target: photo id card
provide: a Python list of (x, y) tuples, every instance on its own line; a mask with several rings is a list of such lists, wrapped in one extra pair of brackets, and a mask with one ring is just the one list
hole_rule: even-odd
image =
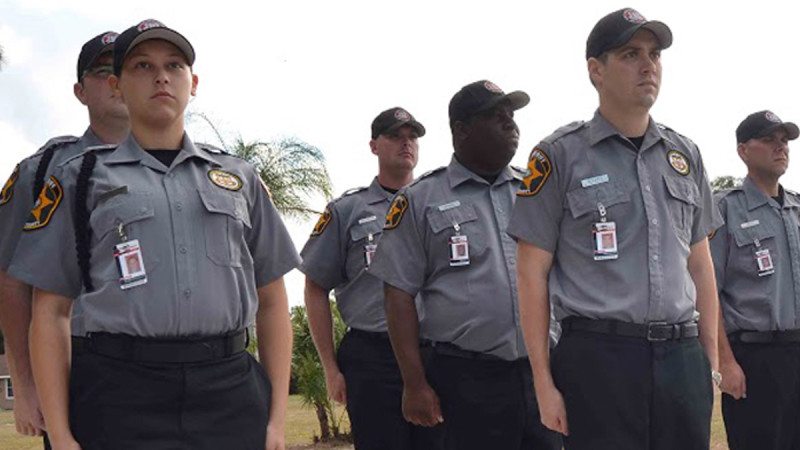
[(364, 247), (364, 255), (366, 267), (369, 267), (373, 258), (375, 252), (377, 248), (377, 244), (366, 244)]
[(465, 266), (470, 264), (468, 238), (464, 235), (454, 235), (449, 238), (450, 254), (450, 267)]
[(131, 240), (115, 245), (114, 255), (120, 275), (119, 281), (120, 283), (120, 288), (124, 290), (145, 284), (147, 279), (141, 251), (138, 240)]
[(595, 222), (592, 227), (592, 234), (594, 245), (593, 257), (595, 261), (618, 259), (618, 248), (615, 222)]
[(755, 252), (755, 257), (758, 267), (758, 276), (765, 276), (773, 274), (775, 272), (773, 263), (769, 249), (764, 248)]

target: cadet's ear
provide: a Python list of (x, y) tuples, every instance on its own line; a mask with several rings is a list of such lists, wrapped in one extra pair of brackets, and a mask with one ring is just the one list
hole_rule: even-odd
[(369, 144), (371, 151), (374, 155), (378, 155), (378, 153), (376, 139), (371, 139), (369, 142)]
[(470, 132), (470, 128), (468, 124), (464, 122), (460, 121), (455, 121), (451, 126), (454, 141), (462, 141), (469, 137)]
[(739, 156), (745, 164), (747, 164), (749, 159), (748, 148), (746, 144), (747, 143), (739, 143), (737, 146), (737, 152)]
[(199, 82), (199, 79), (197, 75), (193, 73), (192, 76), (192, 83), (191, 94), (192, 96), (196, 96), (197, 87)]
[(73, 91), (76, 98), (84, 105), (86, 105), (85, 95), (84, 91), (84, 87), (82, 83), (80, 82), (76, 82), (73, 86)]
[(592, 57), (587, 60), (587, 68), (591, 83), (596, 87), (598, 87), (598, 84), (602, 79), (601, 69), (603, 65), (601, 61), (596, 58)]

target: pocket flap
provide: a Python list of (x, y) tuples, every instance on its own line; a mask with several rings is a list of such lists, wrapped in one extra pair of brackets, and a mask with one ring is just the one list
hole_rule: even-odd
[(211, 213), (224, 214), (241, 221), (246, 227), (251, 228), (250, 218), (247, 209), (247, 205), (245, 199), (239, 194), (228, 194), (223, 192), (219, 192), (206, 190), (198, 190), (202, 202), (206, 209)]
[(664, 179), (668, 191), (672, 197), (685, 203), (697, 206), (699, 206), (699, 200), (700, 194), (697, 185), (690, 179), (684, 178), (680, 178), (673, 176), (666, 176), (665, 174)]
[(741, 247), (749, 245), (753, 245), (756, 239), (760, 241), (771, 238), (774, 238), (775, 233), (769, 225), (765, 223), (759, 223), (758, 225), (754, 225), (747, 228), (741, 228), (740, 224), (735, 224), (736, 228), (732, 230), (737, 246)]
[(361, 223), (356, 223), (350, 230), (350, 236), (352, 241), (357, 241), (366, 238), (371, 233), (375, 238), (382, 232), (384, 221), (382, 216), (375, 219)]
[(117, 228), (119, 224), (126, 225), (155, 216), (154, 215), (154, 208), (151, 201), (147, 198), (142, 196), (129, 196), (113, 204), (104, 205), (93, 212), (90, 219), (91, 226), (96, 233), (101, 236), (110, 231)]
[(442, 210), (437, 207), (430, 208), (426, 214), (430, 226), (434, 233), (438, 233), (443, 230), (449, 228), (453, 228), (453, 224), (461, 224), (477, 220), (478, 216), (474, 208), (471, 204), (459, 204), (459, 205), (448, 209)]
[(567, 202), (572, 215), (576, 219), (583, 215), (594, 211), (598, 211), (598, 203), (602, 203), (607, 208), (614, 205), (630, 201), (630, 194), (625, 188), (625, 184), (618, 182), (611, 182), (586, 188), (581, 187), (567, 192)]

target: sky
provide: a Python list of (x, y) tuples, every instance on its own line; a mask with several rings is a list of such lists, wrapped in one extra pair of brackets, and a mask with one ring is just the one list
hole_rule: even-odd
[[(295, 136), (323, 150), (337, 195), (352, 187), (367, 185), (377, 172), (377, 159), (369, 152), (370, 122), (380, 111), (402, 105), (428, 128), (421, 140), (417, 175), (448, 163), (452, 152), (447, 115), (448, 101), (461, 86), (480, 79), (489, 79), (506, 91), (525, 90), (532, 102), (514, 116), (521, 130), (520, 149), (511, 164), (525, 167), (527, 156), (536, 143), (560, 126), (576, 120), (589, 120), (597, 106), (597, 95), (588, 80), (584, 55), (586, 37), (597, 20), (610, 11), (632, 6), (650, 20), (661, 20), (671, 27), (675, 41), (662, 55), (663, 73), (660, 97), (651, 112), (654, 119), (693, 139), (701, 150), (710, 179), (722, 175), (744, 176), (745, 168), (736, 154), (734, 129), (751, 112), (769, 108), (784, 120), (800, 122), (800, 79), (797, 68), (798, 8), (793, 2), (764, 0), (758, 2), (642, 1), (625, 3), (601, 0), (548, 2), (495, 0), (383, 1), (237, 1), (214, 2), (147, 0), (114, 3), (89, 0), (0, 0), (0, 40), (6, 61), (0, 73), (0, 180), (6, 180), (16, 163), (54, 136), (82, 134), (88, 124), (87, 112), (72, 94), (78, 52), (86, 40), (109, 29), (120, 32), (146, 18), (155, 18), (185, 35), (198, 53), (194, 69), (201, 82), (188, 110), (206, 114), (228, 139), (239, 136), (248, 141)], [(297, 248), (301, 249), (316, 219), (286, 222)], [(187, 130), (194, 140), (218, 144), (212, 131), (200, 121), (191, 121)], [(302, 303), (302, 276), (296, 271), (286, 277), (291, 304)], [(800, 162), (793, 162), (781, 182), (790, 189), (800, 190)], [(324, 199), (312, 199), (312, 207), (323, 209)]]

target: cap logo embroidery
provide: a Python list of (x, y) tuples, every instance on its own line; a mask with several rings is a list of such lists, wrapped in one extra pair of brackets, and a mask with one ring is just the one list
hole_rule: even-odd
[(552, 171), (552, 165), (547, 155), (540, 148), (534, 148), (530, 156), (528, 165), (527, 166), (528, 170), (526, 175), (522, 181), (523, 185), (521, 189), (517, 192), (517, 196), (534, 196), (538, 194), (549, 178)]
[(485, 81), (484, 86), (488, 91), (499, 94), (503, 94), (504, 92), (497, 85), (490, 81)]
[(59, 181), (52, 175), (46, 182), (41, 191), (26, 222), (23, 227), (23, 231), (30, 231), (42, 228), (48, 225), (57, 208), (60, 204), (63, 196), (63, 190)]
[(114, 32), (109, 32), (102, 36), (101, 41), (104, 45), (107, 45), (115, 42), (115, 41), (118, 36), (118, 34)]
[(396, 228), (400, 223), (404, 214), (408, 207), (408, 202), (406, 198), (403, 194), (398, 194), (393, 201), (388, 210), (384, 227), (384, 229), (388, 230)]
[(410, 120), (411, 118), (410, 114), (406, 111), (402, 109), (398, 109), (394, 112), (394, 116), (398, 121), (402, 121), (405, 122)]
[(19, 165), (17, 165), (12, 173), (10, 177), (3, 186), (0, 192), (0, 206), (4, 205), (10, 201), (13, 195), (13, 189), (14, 185), (18, 178), (19, 170)]
[(243, 182), (238, 176), (232, 173), (216, 169), (213, 169), (208, 172), (208, 178), (217, 186), (230, 191), (239, 191), (243, 186)]
[(136, 27), (139, 32), (143, 32), (149, 29), (154, 28), (163, 28), (166, 26), (159, 21), (152, 19), (148, 19), (143, 21)]
[(677, 150), (672, 150), (667, 153), (667, 158), (670, 165), (675, 171), (681, 175), (685, 176), (690, 173), (690, 166), (687, 158), (684, 154)]
[(647, 21), (644, 16), (637, 11), (633, 9), (626, 9), (623, 13), (623, 17), (628, 21), (632, 23), (638, 24), (643, 23)]
[(311, 237), (315, 237), (320, 235), (324, 232), (328, 225), (331, 221), (332, 215), (329, 208), (326, 208), (324, 212), (320, 216), (311, 234)]
[(765, 114), (765, 118), (770, 121), (776, 123), (782, 123), (781, 119), (776, 115), (770, 111), (766, 111)]

